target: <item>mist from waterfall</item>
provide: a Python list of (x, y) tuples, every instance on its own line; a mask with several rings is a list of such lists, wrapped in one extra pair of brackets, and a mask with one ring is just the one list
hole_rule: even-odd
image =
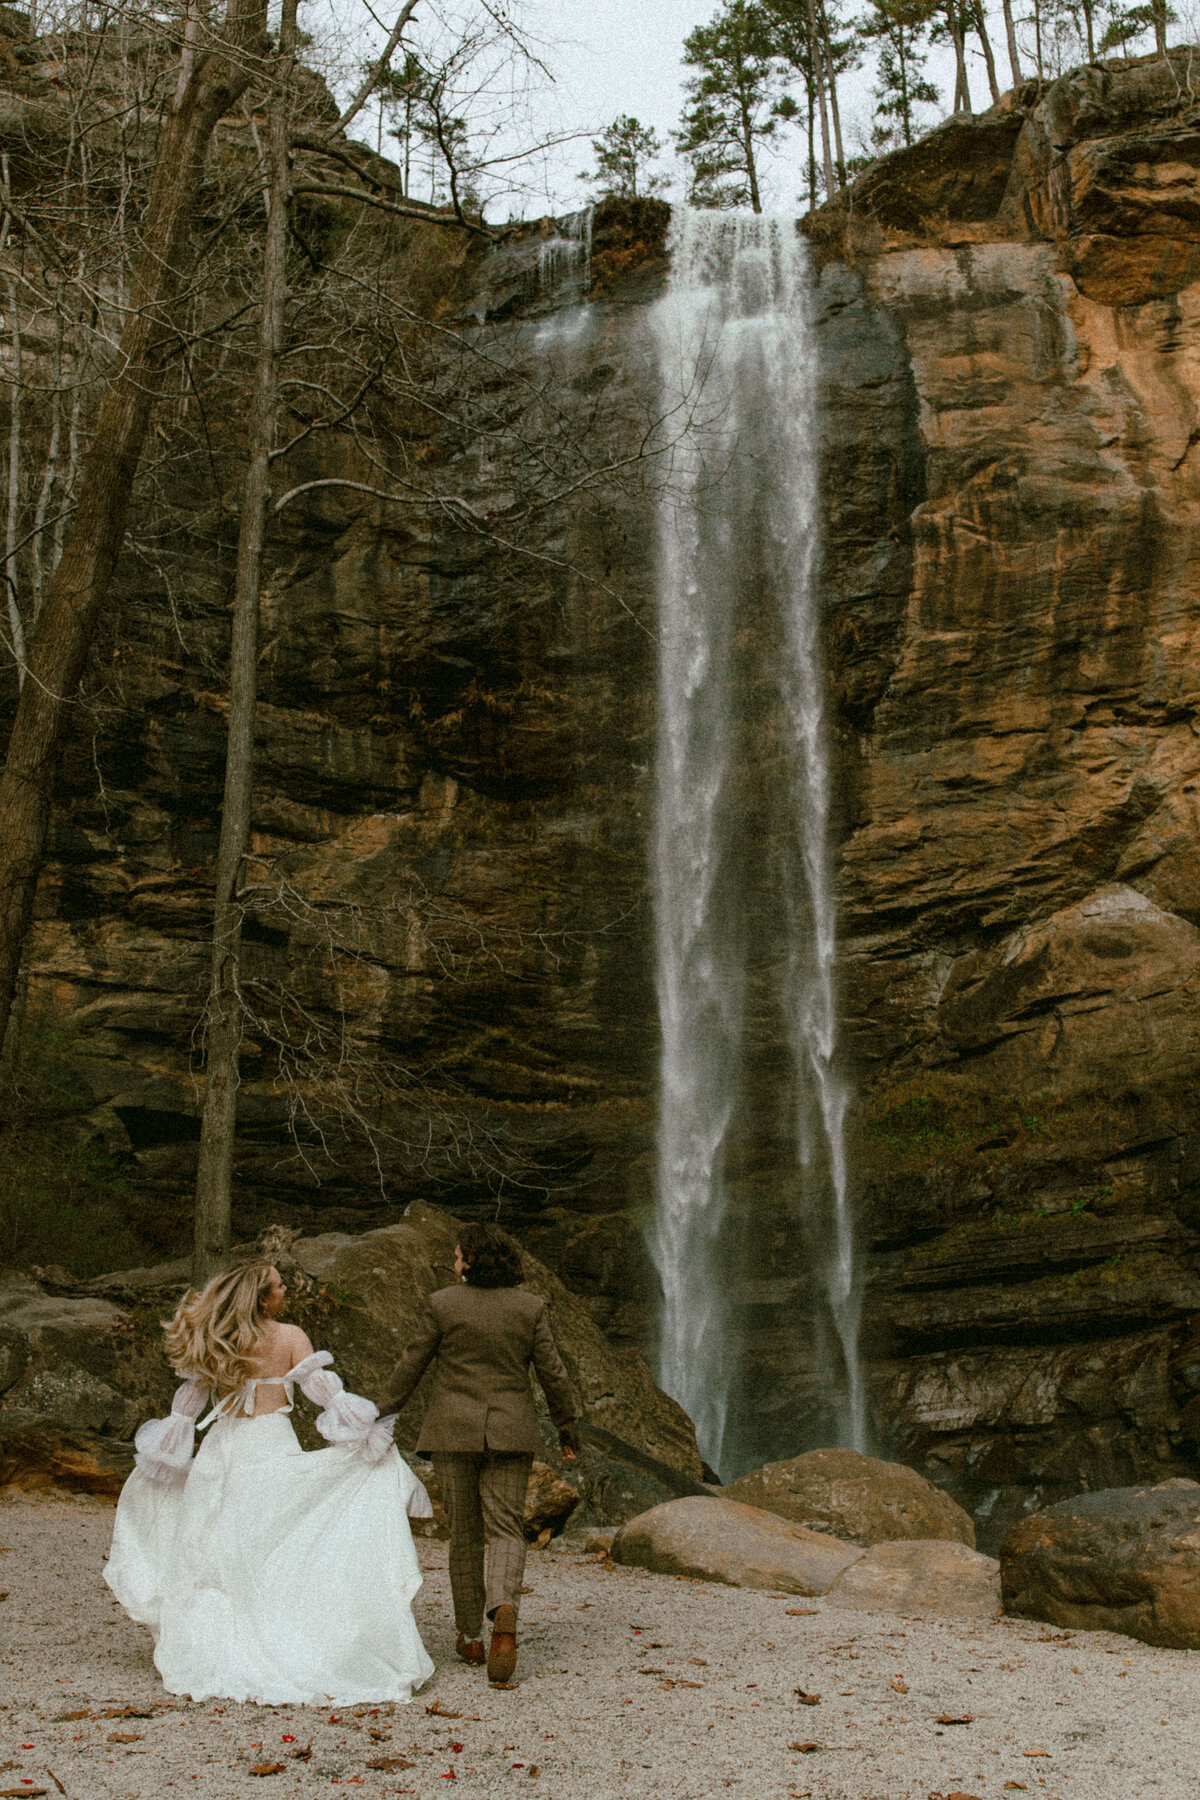
[[(659, 713), (654, 858), (658, 1000), (662, 1035), (657, 1200), (650, 1247), (663, 1285), (659, 1380), (693, 1418), (705, 1458), (720, 1470), (726, 1439), (732, 1376), (729, 1279), (722, 1243), (728, 1208), (726, 1157), (742, 1088), (748, 981), (747, 902), (772, 870), (784, 939), (777, 1005), (784, 1017), (794, 1070), (797, 1201), (822, 1265), (821, 1288), (837, 1344), (838, 1430), (843, 1443), (862, 1449), (865, 1424), (858, 1351), (859, 1297), (845, 1149), (847, 1089), (838, 1072), (835, 980), (836, 918), (829, 850), (830, 778), (815, 567), (819, 541), (816, 365), (805, 246), (789, 221), (677, 211), (672, 225), (670, 284), (652, 314), (670, 466), (658, 504)], [(771, 695), (785, 824), (777, 846), (747, 841), (738, 782), (740, 731), (736, 685), (740, 644), (753, 628), (749, 614), (769, 622)]]

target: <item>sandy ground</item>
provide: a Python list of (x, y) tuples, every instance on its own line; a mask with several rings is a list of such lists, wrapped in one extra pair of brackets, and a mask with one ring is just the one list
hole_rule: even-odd
[[(324, 1710), (188, 1703), (165, 1695), (156, 1677), (147, 1633), (127, 1620), (100, 1579), (113, 1511), (95, 1500), (43, 1496), (0, 1500), (0, 1793), (84, 1800), (142, 1800), (174, 1790), (201, 1800), (283, 1799), (353, 1785), (372, 1795), (462, 1795), (537, 1793), (544, 1800), (605, 1800), (609, 1796), (746, 1796), (748, 1800), (986, 1800), (1023, 1791), (1038, 1800), (1200, 1800), (1200, 1654), (1155, 1650), (1109, 1634), (1062, 1634), (1023, 1620), (965, 1626), (843, 1611), (806, 1601), (608, 1567), (571, 1549), (531, 1552), (517, 1687), (503, 1692), (454, 1658), (444, 1545), (421, 1544), (427, 1579), (416, 1612), (438, 1672), (410, 1707)], [(819, 1705), (800, 1704), (795, 1689), (820, 1694)], [(261, 1763), (285, 1765), (277, 1774), (252, 1775)]]

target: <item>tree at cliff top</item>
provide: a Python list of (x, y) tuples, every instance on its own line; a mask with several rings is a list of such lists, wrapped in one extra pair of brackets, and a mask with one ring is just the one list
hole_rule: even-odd
[(825, 195), (830, 198), (845, 181), (847, 168), (843, 142), (837, 78), (857, 66), (862, 56), (854, 36), (826, 0), (763, 0), (764, 12), (772, 34), (776, 54), (789, 76), (799, 77), (805, 91), (807, 124), (809, 208), (816, 206), (818, 190), (815, 127), (819, 117)]
[(597, 165), (593, 174), (583, 173), (578, 178), (593, 185), (598, 197), (629, 199), (660, 197), (669, 189), (669, 179), (664, 173), (654, 171), (652, 165), (662, 154), (664, 147), (656, 132), (629, 115), (620, 115), (592, 143)]
[(782, 93), (773, 32), (762, 8), (751, 0), (729, 0), (711, 24), (698, 27), (684, 40), (684, 64), (701, 71), (684, 85), (688, 103), (674, 142), (693, 170), (687, 199), (694, 207), (726, 209), (749, 205), (756, 214), (762, 211), (758, 163), (761, 148), (774, 138), (779, 120), (795, 116), (795, 102)]
[(938, 103), (938, 89), (923, 76), (927, 56), (925, 42), (937, 0), (872, 0), (871, 10), (859, 23), (864, 37), (878, 44), (878, 55), (875, 118), (872, 141), (879, 153), (898, 145), (910, 146), (918, 132), (919, 109)]

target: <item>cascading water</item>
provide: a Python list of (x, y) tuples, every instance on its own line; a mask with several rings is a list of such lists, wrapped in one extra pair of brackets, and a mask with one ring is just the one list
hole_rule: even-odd
[[(805, 248), (789, 221), (679, 212), (672, 227), (670, 285), (654, 309), (653, 326), (672, 469), (660, 496), (658, 522), (659, 729), (655, 833), (657, 983), (662, 1036), (657, 1208), (650, 1245), (663, 1285), (659, 1380), (694, 1419), (702, 1451), (719, 1469), (725, 1444), (732, 1367), (723, 1244), (727, 1207), (725, 1159), (740, 1094), (747, 1001), (747, 901), (770, 867), (779, 869), (777, 909), (786, 941), (775, 1002), (785, 1016), (797, 1093), (794, 1127), (801, 1204), (822, 1254), (824, 1300), (839, 1348), (839, 1435), (862, 1449), (865, 1426), (857, 1343), (859, 1302), (844, 1139), (848, 1092), (837, 1071), (834, 900), (828, 848), (830, 787), (815, 572), (818, 537), (818, 474), (815, 435), (816, 375)], [(786, 825), (773, 852), (746, 841), (737, 781), (739, 722), (735, 698), (739, 643), (750, 630), (749, 612), (770, 624), (769, 669)]]
[(589, 284), (594, 208), (589, 206), (554, 222), (554, 232), (541, 240), (538, 252), (539, 288), (542, 294), (561, 303), (582, 299)]

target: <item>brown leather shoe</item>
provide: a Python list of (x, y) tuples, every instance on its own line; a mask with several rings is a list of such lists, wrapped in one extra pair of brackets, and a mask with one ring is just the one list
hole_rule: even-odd
[(491, 1685), (504, 1685), (511, 1681), (517, 1662), (516, 1627), (516, 1613), (512, 1606), (502, 1605), (496, 1609), (493, 1619), (493, 1632), (487, 1660), (487, 1674)]
[(466, 1663), (476, 1666), (481, 1666), (485, 1660), (485, 1653), (482, 1639), (469, 1639), (466, 1634), (460, 1632), (457, 1637), (456, 1646), (457, 1655)]

